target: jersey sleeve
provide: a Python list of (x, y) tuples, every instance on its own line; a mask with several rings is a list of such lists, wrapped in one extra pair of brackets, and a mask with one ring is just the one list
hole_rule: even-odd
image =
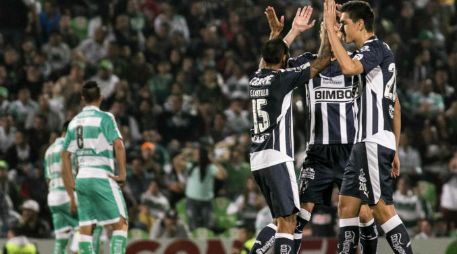
[(122, 137), (116, 123), (113, 115), (112, 114), (108, 114), (108, 116), (103, 118), (102, 123), (102, 129), (105, 136), (110, 144), (117, 139), (122, 139)]
[(310, 64), (311, 63), (307, 62), (306, 63), (301, 65), (297, 67), (289, 68), (280, 70), (280, 75), (281, 89), (284, 89), (284, 93), (287, 93), (300, 85), (305, 85), (303, 84), (309, 83), (308, 82), (310, 78)]
[(360, 61), (363, 67), (365, 73), (369, 72), (377, 66), (380, 65), (383, 60), (383, 52), (382, 48), (379, 43), (375, 43), (378, 41), (374, 41), (363, 46), (356, 54), (353, 58), (354, 59)]
[(307, 52), (303, 54), (296, 57), (290, 58), (288, 61), (288, 66), (291, 67), (297, 67), (313, 60), (314, 58), (315, 60), (315, 55), (309, 52)]
[(75, 130), (76, 129), (72, 129), (68, 128), (68, 130), (66, 133), (63, 144), (63, 151), (67, 151), (73, 153), (75, 152), (77, 147), (76, 148)]

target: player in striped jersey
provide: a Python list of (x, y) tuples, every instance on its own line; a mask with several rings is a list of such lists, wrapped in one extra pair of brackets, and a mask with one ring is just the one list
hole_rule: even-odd
[(350, 58), (344, 48), (334, 28), (336, 24), (336, 5), (334, 0), (326, 0), (324, 17), (328, 35), (334, 55), (340, 65), (343, 74), (347, 76), (359, 76), (355, 84), (356, 138), (343, 178), (338, 211), (340, 219), (339, 223), (340, 227), (338, 249), (338, 253), (355, 253), (359, 235), (358, 225), (359, 221), (357, 217), (361, 204), (365, 203), (371, 206), (376, 221), (386, 233), (386, 237), (394, 253), (412, 254), (410, 239), (405, 227), (395, 211), (392, 198), (393, 190), (393, 177), (399, 176), (399, 161), (395, 151), (398, 146), (400, 127), (400, 109), (399, 103), (396, 99), (396, 73), (394, 56), (388, 45), (377, 38), (373, 32), (374, 22), (374, 14), (369, 4), (363, 1), (349, 1), (342, 6), (340, 19), (346, 43), (355, 43), (357, 49)]
[[(96, 224), (103, 225), (112, 225), (114, 230), (110, 243), (110, 254), (125, 253), (127, 232), (128, 228), (127, 221), (127, 211), (125, 202), (119, 185), (124, 183), (126, 178), (125, 157), (125, 150), (121, 135), (112, 114), (101, 111), (99, 107), (101, 102), (100, 89), (95, 81), (88, 81), (83, 85), (82, 96), (85, 106), (81, 112), (73, 118), (69, 125), (63, 144), (63, 150), (61, 154), (63, 166), (62, 171), (65, 188), (70, 198), (71, 207), (75, 209), (76, 205), (73, 189), (76, 191), (78, 203), (77, 209), (78, 211), (80, 231), (79, 250), (80, 254), (93, 253), (92, 242), (93, 229)], [(78, 167), (78, 173), (75, 181), (71, 173), (71, 163), (70, 159), (72, 154), (76, 155)], [(115, 177), (113, 147), (114, 149), (119, 171), (119, 175)]]
[[(293, 90), (299, 85), (304, 85), (328, 64), (330, 55), (326, 37), (322, 42), (318, 57), (314, 60), (293, 68), (285, 68), (288, 60), (288, 45), (281, 39), (271, 34), (270, 39), (264, 46), (262, 50), (262, 60), (259, 69), (250, 81), (249, 89), (252, 105), (254, 126), (253, 127), (250, 154), (251, 170), (264, 196), (277, 225), (269, 225), (259, 232), (251, 253), (265, 253), (274, 242), (275, 253), (296, 253), (293, 234), (296, 226), (296, 214), (300, 209), (297, 183), (293, 163), (294, 158), (293, 145), (292, 113), (291, 100)], [(314, 23), (308, 24), (312, 11), (312, 7), (306, 7), (302, 10), (298, 10), (293, 22), (291, 30), (285, 38), (287, 42), (292, 41), (299, 33), (312, 27)]]
[(70, 212), (70, 199), (65, 190), (61, 174), (61, 161), (60, 154), (63, 148), (64, 138), (68, 124), (66, 122), (63, 127), (62, 136), (56, 139), (48, 148), (45, 153), (44, 167), (45, 171), (45, 176), (48, 182), (49, 189), (48, 198), (48, 205), (51, 211), (54, 229), (56, 238), (54, 250), (53, 254), (61, 254), (66, 253), (66, 248), (71, 235), (78, 226), (78, 219), (76, 211)]

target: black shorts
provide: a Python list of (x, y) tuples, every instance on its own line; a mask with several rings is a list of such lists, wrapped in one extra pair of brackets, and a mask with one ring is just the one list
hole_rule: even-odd
[(305, 203), (310, 202), (316, 204), (320, 204), (331, 205), (331, 197), (334, 184), (335, 184), (340, 188), (345, 168), (353, 145), (351, 144), (336, 144), (334, 145), (310, 145), (306, 152), (306, 157), (303, 163), (300, 175), (300, 202)]
[(393, 179), (391, 176), (391, 165), (394, 159), (395, 151), (373, 142), (361, 142), (354, 145), (349, 161), (344, 173), (342, 187), (340, 193), (341, 195), (357, 197), (361, 199), (363, 203), (370, 205), (374, 205), (378, 203), (381, 198), (387, 204), (393, 204)]
[(255, 180), (259, 186), (262, 193), (270, 209), (273, 218), (284, 217), (288, 216), (296, 212), (298, 212), (300, 207), (298, 193), (298, 188), (293, 161), (282, 163), (258, 170), (252, 172)]

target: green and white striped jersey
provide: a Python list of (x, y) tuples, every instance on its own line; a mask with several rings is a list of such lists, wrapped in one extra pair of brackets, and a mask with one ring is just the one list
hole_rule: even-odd
[(54, 143), (50, 145), (45, 154), (45, 159), (44, 163), (45, 171), (45, 176), (48, 181), (49, 179), (49, 192), (53, 192), (57, 191), (64, 192), (65, 190), (62, 179), (61, 174), (61, 158), (60, 154), (62, 150), (64, 139), (62, 138), (57, 138)]
[(78, 166), (78, 177), (91, 178), (105, 178), (110, 174), (114, 174), (114, 163), (113, 142), (118, 138), (122, 139), (113, 115), (109, 112), (105, 112), (94, 106), (85, 106), (82, 111), (71, 120), (65, 138), (63, 149), (75, 155)]
[[(49, 183), (48, 205), (53, 206), (60, 205), (69, 202), (68, 196), (65, 190), (61, 173), (61, 153), (63, 149), (64, 138), (57, 138), (54, 143), (49, 146), (45, 153), (44, 164), (45, 176)], [(76, 170), (76, 167), (71, 167), (75, 170)]]

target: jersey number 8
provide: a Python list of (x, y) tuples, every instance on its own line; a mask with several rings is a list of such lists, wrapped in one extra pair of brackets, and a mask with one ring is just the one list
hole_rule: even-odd
[(76, 128), (76, 139), (78, 148), (81, 149), (84, 147), (83, 134), (83, 127), (82, 125), (78, 125)]
[[(270, 121), (268, 113), (262, 109), (266, 104), (267, 106), (267, 100), (263, 98), (259, 99), (253, 99), (252, 102), (253, 115), (254, 129), (254, 134), (258, 134), (264, 132), (270, 125)], [(261, 121), (259, 121), (259, 118), (261, 118)]]

